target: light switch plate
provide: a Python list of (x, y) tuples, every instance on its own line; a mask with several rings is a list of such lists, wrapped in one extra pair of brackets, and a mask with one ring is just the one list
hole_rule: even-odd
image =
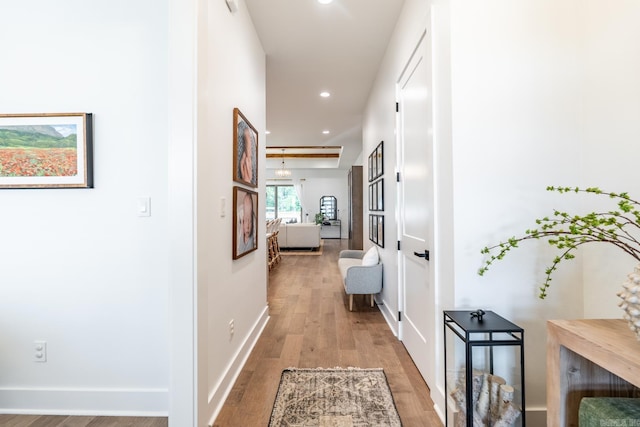
[(150, 197), (139, 197), (137, 201), (137, 212), (138, 216), (143, 217), (147, 217), (151, 216), (150, 205)]

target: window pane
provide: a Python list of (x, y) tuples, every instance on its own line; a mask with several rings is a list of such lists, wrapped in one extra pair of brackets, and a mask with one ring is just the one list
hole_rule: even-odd
[(277, 217), (282, 218), (283, 222), (301, 222), (301, 206), (294, 187), (292, 186), (277, 186)]
[(268, 185), (266, 188), (266, 220), (272, 220), (276, 218), (275, 211), (276, 213), (276, 186)]

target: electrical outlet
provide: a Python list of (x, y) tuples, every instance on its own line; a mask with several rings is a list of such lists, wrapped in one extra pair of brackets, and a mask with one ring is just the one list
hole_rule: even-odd
[(42, 363), (47, 361), (47, 345), (46, 341), (37, 340), (33, 342), (33, 361)]
[(234, 322), (233, 318), (229, 323), (229, 332), (230, 338), (232, 338), (234, 334), (235, 330)]

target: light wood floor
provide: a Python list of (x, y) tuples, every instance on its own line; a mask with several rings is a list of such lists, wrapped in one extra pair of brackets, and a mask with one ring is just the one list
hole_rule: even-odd
[(433, 404), (429, 397), (429, 390), (401, 342), (396, 339), (378, 309), (369, 307), (369, 296), (355, 296), (353, 313), (348, 311), (348, 301), (342, 285), (337, 264), (339, 250), (346, 248), (346, 241), (325, 239), (323, 256), (287, 256), (271, 271), (268, 295), (271, 318), (231, 392), (213, 427), (240, 427), (267, 426), (282, 370), (291, 367), (311, 368), (318, 367), (339, 367), (384, 368), (404, 427), (426, 427), (442, 425), (433, 409)]
[[(433, 408), (428, 389), (402, 344), (393, 335), (377, 308), (370, 308), (368, 297), (356, 296), (354, 300), (354, 312), (348, 312), (348, 302), (342, 286), (337, 264), (339, 250), (345, 248), (345, 241), (325, 239), (323, 256), (286, 256), (270, 273), (268, 295), (271, 318), (215, 422), (214, 427), (267, 427), (282, 370), (291, 367), (339, 367), (384, 368), (404, 427), (421, 427), (442, 426)], [(0, 427), (167, 427), (167, 418), (96, 417), (33, 416), (0, 415)]]
[(0, 415), (0, 426), (5, 427), (167, 427), (168, 423), (167, 418), (150, 418), (128, 417), (96, 417), (74, 416), (48, 416), (26, 415)]

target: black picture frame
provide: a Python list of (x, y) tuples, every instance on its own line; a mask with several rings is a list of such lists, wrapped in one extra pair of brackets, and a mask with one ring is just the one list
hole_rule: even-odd
[(384, 211), (384, 180), (383, 178), (369, 185), (369, 211)]
[(384, 141), (381, 141), (372, 152), (368, 157), (369, 173), (369, 182), (374, 181), (380, 177), (384, 174)]
[(383, 248), (384, 248), (384, 215), (370, 214), (369, 217), (369, 239), (375, 244)]
[(373, 241), (373, 215), (369, 215), (369, 240)]
[(383, 154), (384, 141), (381, 141), (372, 152), (368, 157), (368, 181), (370, 182), (374, 181), (380, 177), (384, 174), (384, 152)]

